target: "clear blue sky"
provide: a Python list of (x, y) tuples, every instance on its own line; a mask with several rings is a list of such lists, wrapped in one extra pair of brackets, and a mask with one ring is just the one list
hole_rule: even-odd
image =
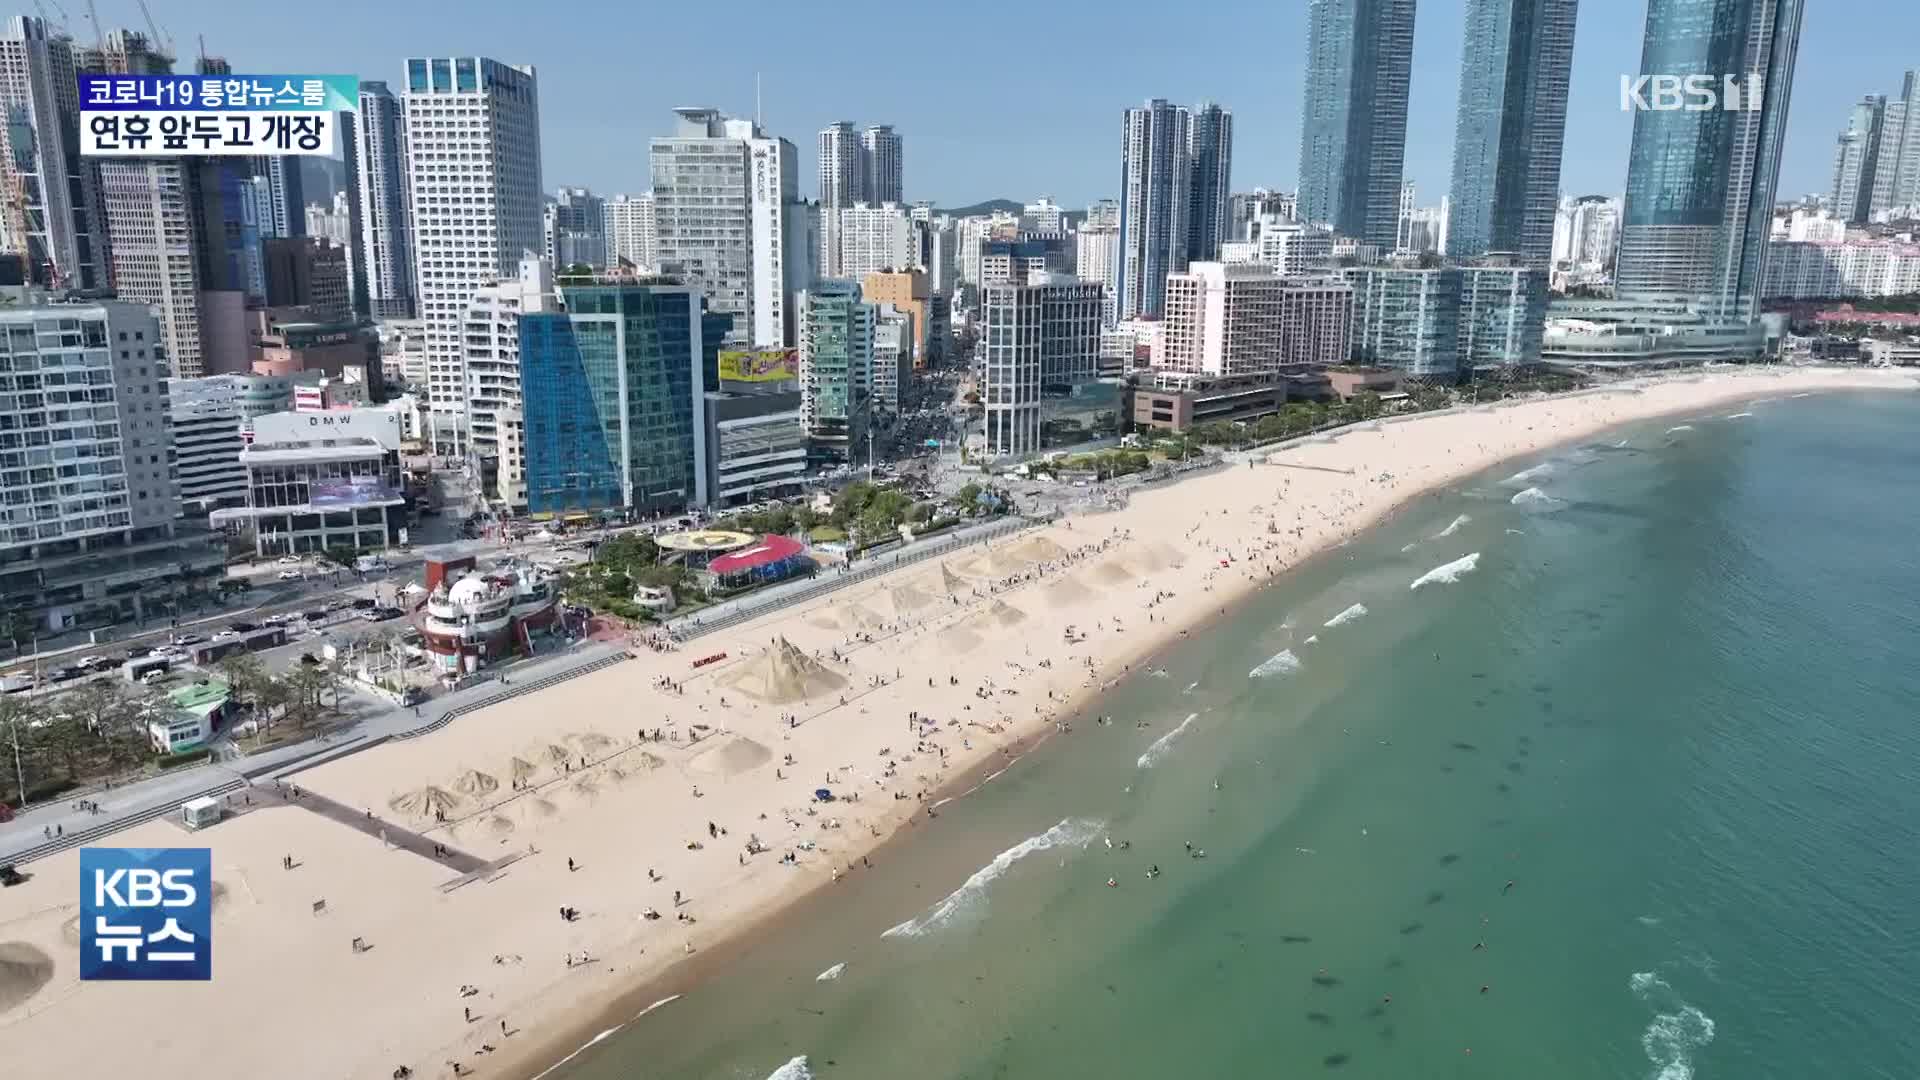
[[(830, 4), (664, 0), (455, 0), (336, 0), (322, 5), (240, 4), (230, 0), (149, 0), (159, 23), (189, 58), (198, 33), (241, 72), (339, 72), (398, 84), (407, 55), (482, 55), (538, 68), (547, 188), (580, 183), (606, 193), (647, 189), (647, 139), (667, 131), (674, 105), (709, 104), (743, 116), (754, 109), (754, 72), (764, 77), (764, 121), (801, 149), (804, 193), (812, 193), (814, 133), (834, 119), (893, 123), (905, 139), (907, 196), (953, 206), (992, 197), (1028, 198), (1048, 193), (1067, 206), (1116, 193), (1121, 110), (1148, 97), (1219, 101), (1235, 112), (1234, 189), (1296, 186), (1305, 0), (979, 0), (964, 4), (845, 0)], [(1864, 94), (1897, 92), (1903, 67), (1920, 67), (1920, 3), (1915, 0), (1808, 0), (1781, 192), (1794, 195), (1827, 187), (1834, 139), (1850, 103)], [(1618, 77), (1638, 67), (1646, 0), (1583, 0), (1580, 14), (1563, 185), (1570, 194), (1616, 192), (1623, 188), (1630, 119), (1618, 109)], [(1419, 0), (1407, 168), (1423, 203), (1436, 202), (1448, 185), (1464, 0)], [(103, 24), (143, 27), (134, 0), (96, 0)], [(64, 0), (76, 16), (84, 0)]]

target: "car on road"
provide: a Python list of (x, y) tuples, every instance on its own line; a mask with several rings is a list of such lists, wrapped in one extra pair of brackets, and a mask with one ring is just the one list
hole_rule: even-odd
[(278, 580), (301, 580), (304, 576), (303, 571), (292, 569), (281, 570), (276, 576)]
[(188, 633), (172, 637), (172, 643), (177, 646), (190, 646), (204, 643), (206, 638), (200, 634)]
[(155, 647), (150, 645), (136, 645), (127, 649), (125, 655), (125, 659), (130, 660), (142, 658), (150, 654), (155, 651)]
[(60, 682), (72, 680), (88, 673), (85, 669), (75, 666), (64, 666), (52, 670), (48, 676), (51, 681)]
[(351, 602), (351, 607), (357, 610), (365, 611), (373, 609), (379, 606), (375, 599), (362, 597), (360, 598), (354, 598)]
[(290, 554), (279, 557), (276, 562), (282, 565), (298, 565), (304, 562), (304, 559), (299, 556)]
[(237, 633), (248, 633), (260, 629), (260, 625), (246, 621), (237, 621), (228, 625), (228, 629)]
[(99, 671), (119, 665), (113, 658), (101, 655), (87, 655), (76, 661), (77, 666), (89, 671)]
[(301, 618), (308, 622), (318, 622), (323, 620), (329, 615), (327, 611), (319, 609), (313, 609), (301, 613)]
[(362, 612), (360, 616), (363, 620), (370, 622), (379, 622), (401, 617), (404, 613), (401, 609), (392, 607), (376, 607), (372, 609)]

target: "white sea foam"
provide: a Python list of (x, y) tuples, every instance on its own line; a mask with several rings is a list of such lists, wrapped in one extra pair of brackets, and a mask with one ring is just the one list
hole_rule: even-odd
[(1729, 420), (1750, 417), (1754, 415), (1751, 411), (1729, 414), (1723, 418)]
[(1137, 758), (1136, 765), (1140, 768), (1151, 768), (1163, 758), (1177, 738), (1187, 731), (1192, 723), (1197, 719), (1199, 713), (1191, 713), (1179, 725), (1155, 741)]
[(1476, 569), (1480, 554), (1476, 552), (1435, 568), (1422, 575), (1410, 584), (1410, 589), (1416, 590), (1429, 584), (1448, 584), (1457, 582), (1463, 575)]
[(1342, 611), (1324, 624), (1324, 628), (1334, 628), (1362, 617), (1368, 614), (1368, 610), (1364, 604), (1355, 603)]
[(766, 1080), (813, 1080), (815, 1074), (811, 1071), (808, 1057), (804, 1054), (793, 1058), (781, 1066), (768, 1076)]
[[(990, 886), (1015, 863), (1030, 855), (1056, 848), (1084, 848), (1105, 831), (1105, 822), (1091, 819), (1070, 818), (1063, 820), (1043, 833), (1025, 840), (1002, 852), (970, 877), (958, 888), (923, 914), (893, 927), (883, 933), (882, 938), (915, 937), (984, 915)], [(803, 1072), (787, 1074), (791, 1077), (811, 1076)]]
[(1621, 449), (1629, 446), (1629, 440), (1623, 439), (1614, 445), (1614, 449)]
[(1556, 470), (1552, 463), (1543, 463), (1521, 471), (1507, 478), (1503, 483), (1516, 486), (1532, 484), (1535, 480), (1545, 478), (1554, 474)]
[(1521, 530), (1509, 528), (1504, 531), (1508, 535), (1527, 535)]
[[(539, 1080), (561, 1068), (591, 1047), (617, 1033), (624, 1025), (620, 1025), (602, 1031), (547, 1069), (536, 1075), (535, 1080)], [(660, 1005), (676, 999), (680, 995), (676, 995), (656, 1003), (638, 1015), (644, 1015)]]
[(1810, 392), (1802, 392), (1790, 396), (1794, 399), (1798, 399), (1812, 396)]
[(1301, 663), (1296, 655), (1289, 649), (1284, 649), (1249, 671), (1249, 678), (1263, 678), (1272, 676), (1289, 674), (1300, 669)]
[(816, 982), (823, 982), (837, 980), (842, 974), (847, 966), (844, 961), (833, 965), (823, 971), (816, 976)]
[(1318, 642), (1319, 640), (1318, 635), (1311, 635), (1303, 641), (1302, 645), (1310, 645)]
[(1407, 553), (1412, 551), (1417, 545), (1417, 541), (1415, 542), (1406, 544), (1401, 549), (1401, 553)]
[(1549, 495), (1537, 487), (1530, 487), (1512, 496), (1510, 504), (1530, 512), (1550, 512), (1564, 507), (1565, 503), (1561, 500)]
[(1637, 972), (1630, 975), (1629, 985), (1635, 996), (1655, 1009), (1655, 1014), (1640, 1038), (1643, 1050), (1656, 1070), (1651, 1080), (1691, 1080), (1694, 1074), (1692, 1065), (1695, 1052), (1713, 1041), (1716, 1031), (1714, 1021), (1700, 1010), (1682, 1000), (1669, 984), (1654, 972)]
[(1455, 518), (1452, 522), (1436, 535), (1436, 539), (1449, 537), (1471, 521), (1470, 515), (1462, 514)]
[(1691, 431), (1695, 429), (1692, 424), (1680, 424), (1667, 429), (1666, 433), (1670, 434), (1678, 432)]

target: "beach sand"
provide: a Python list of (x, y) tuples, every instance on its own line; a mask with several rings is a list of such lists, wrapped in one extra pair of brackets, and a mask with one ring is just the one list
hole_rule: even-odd
[[(816, 888), (859, 888), (862, 858), (919, 820), (953, 782), (1044, 736), (1167, 642), (1285, 570), (1373, 524), (1402, 503), (1489, 466), (1633, 420), (1827, 388), (1913, 388), (1905, 373), (1808, 369), (1718, 373), (1354, 428), (1133, 497), (1126, 510), (1082, 517), (912, 566), (662, 654), (641, 650), (636, 659), (467, 716), (435, 734), (340, 759), (293, 778), (300, 787), (500, 866), (467, 878), (441, 861), (399, 850), (296, 805), (257, 810), (193, 835), (161, 820), (116, 836), (117, 846), (209, 846), (221, 895), (215, 915), (215, 980), (200, 985), (77, 982), (75, 851), (29, 865), (33, 880), (0, 893), (0, 957), (47, 955), (53, 971), (16, 963), (21, 989), (0, 985), (0, 1023), (16, 1073), (32, 1076), (387, 1078), (402, 1063), (421, 1078), (451, 1075), (450, 1060), (486, 1077), (533, 1076), (608, 1026), (600, 1010), (713, 953)], [(719, 653), (727, 659), (695, 670), (690, 661)], [(841, 798), (814, 805), (821, 786)]]

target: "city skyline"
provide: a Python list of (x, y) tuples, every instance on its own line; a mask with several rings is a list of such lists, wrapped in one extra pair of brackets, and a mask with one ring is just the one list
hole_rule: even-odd
[[(338, 71), (397, 84), (406, 55), (482, 54), (540, 70), (545, 176), (551, 186), (579, 185), (605, 195), (646, 191), (646, 146), (675, 106), (710, 105), (737, 116), (753, 115), (757, 69), (763, 123), (799, 146), (802, 195), (815, 198), (814, 133), (837, 119), (874, 117), (893, 125), (912, 154), (905, 196), (954, 207), (993, 198), (1030, 199), (1047, 193), (1069, 208), (1114, 195), (1110, 132), (1116, 115), (1150, 96), (1188, 103), (1213, 99), (1236, 112), (1235, 187), (1292, 190), (1298, 179), (1305, 12), (1232, 1), (1184, 13), (1196, 31), (1173, 42), (1136, 39), (1096, 16), (1107, 7), (1075, 0), (1042, 10), (990, 2), (974, 9), (983, 25), (1003, 19), (1040, 31), (1055, 25), (1075, 49), (1102, 49), (1117, 62), (1097, 66), (1112, 73), (1055, 88), (1045, 122), (1015, 127), (1008, 118), (1031, 114), (1020, 87), (932, 69), (920, 81), (877, 88), (858, 66), (819, 62), (846, 48), (803, 12), (770, 8), (749, 18), (730, 47), (749, 60), (729, 65), (708, 64), (697, 50), (669, 50), (640, 70), (623, 63), (634, 33), (700, 35), (696, 9), (649, 12), (645, 24), (610, 4), (586, 1), (583, 12), (609, 20), (616, 32), (582, 39), (530, 21), (503, 40), (506, 11), (454, 30), (435, 12), (346, 0), (315, 25), (289, 36), (284, 14), (196, 0), (177, 0), (156, 13), (180, 50), (191, 54), (194, 33), (243, 72)], [(1853, 103), (1914, 64), (1898, 45), (1920, 33), (1920, 11), (1894, 0), (1848, 0), (1808, 14), (1780, 189), (1783, 198), (1830, 189), (1833, 133)], [(1588, 5), (1580, 13), (1568, 112), (1568, 141), (1561, 188), (1568, 194), (1621, 194), (1633, 120), (1619, 109), (1619, 75), (1637, 70), (1646, 5)], [(1449, 186), (1466, 0), (1423, 0), (1416, 22), (1405, 173), (1427, 205)], [(846, 17), (886, 21), (936, 36), (950, 31), (942, 21), (856, 0)], [(1264, 39), (1285, 42), (1260, 65), (1223, 64), (1218, 45), (1263, 30)], [(143, 26), (138, 8), (127, 0), (99, 4), (103, 26)], [(383, 27), (377, 36), (359, 32), (371, 22)]]

